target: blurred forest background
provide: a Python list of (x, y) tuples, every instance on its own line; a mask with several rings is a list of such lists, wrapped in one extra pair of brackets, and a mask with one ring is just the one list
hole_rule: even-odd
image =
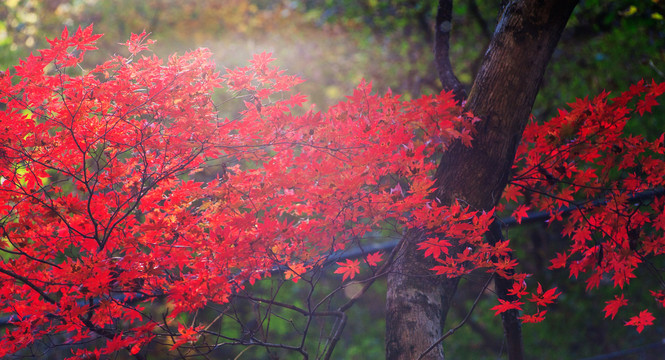
[[(280, 67), (307, 80), (297, 88), (322, 110), (349, 94), (363, 77), (372, 82), (376, 91), (384, 92), (389, 88), (407, 98), (441, 91), (433, 62), (432, 47), (436, 1), (396, 0), (142, 0), (4, 0), (0, 5), (0, 68), (9, 68), (30, 52), (47, 46), (46, 38), (58, 37), (64, 26), (72, 29), (94, 23), (95, 32), (106, 34), (98, 43), (99, 50), (90, 53), (87, 65), (95, 64), (122, 50), (120, 43), (128, 39), (131, 33), (150, 32), (157, 42), (152, 47), (160, 57), (200, 47), (208, 47), (213, 51), (220, 69), (244, 66), (253, 53), (272, 52)], [(546, 119), (575, 98), (595, 95), (605, 90), (617, 93), (641, 79), (665, 81), (665, 0), (623, 0), (615, 1), (583, 0), (576, 9), (550, 64), (533, 111), (537, 119)], [(625, 319), (603, 319), (603, 301), (612, 298), (612, 289), (602, 287), (592, 293), (585, 292), (583, 280), (569, 279), (566, 271), (553, 272), (546, 270), (550, 259), (566, 242), (544, 224), (523, 226), (509, 231), (508, 235), (525, 271), (531, 274), (547, 288), (557, 286), (563, 293), (558, 304), (551, 308), (544, 323), (524, 325), (524, 345), (527, 358), (552, 359), (628, 359), (649, 358), (665, 351), (665, 327), (661, 322), (638, 335), (634, 329), (623, 326)], [(470, 86), (495, 26), (499, 2), (484, 0), (460, 0), (455, 3), (451, 45), (452, 63), (460, 80)], [(378, 283), (349, 312), (349, 323), (333, 357), (341, 359), (379, 359), (384, 357), (384, 284)], [(488, 309), (496, 303), (488, 293), (466, 325), (444, 343), (447, 355), (453, 359), (496, 359), (504, 356), (501, 320)], [(471, 275), (458, 290), (454, 311), (448, 317), (448, 327), (452, 327), (464, 317), (484, 282), (485, 274)], [(651, 138), (665, 130), (665, 113), (661, 107), (652, 115), (630, 125), (630, 131)], [(294, 304), (305, 299), (309, 289), (306, 285), (283, 282), (278, 299)], [(632, 282), (632, 301), (647, 300), (648, 295), (641, 290), (640, 281), (649, 281), (647, 275)], [(265, 349), (247, 349), (240, 358), (272, 358)], [(341, 278), (330, 270), (320, 286), (338, 286)], [(219, 354), (219, 359), (234, 358), (244, 348), (235, 348)], [(252, 311), (251, 306), (236, 305), (239, 319)], [(286, 342), (289, 338), (289, 327), (275, 330)], [(230, 116), (234, 110), (220, 106), (221, 116)], [(219, 94), (219, 102), (223, 102), (226, 94)], [(270, 283), (257, 286), (271, 288)]]

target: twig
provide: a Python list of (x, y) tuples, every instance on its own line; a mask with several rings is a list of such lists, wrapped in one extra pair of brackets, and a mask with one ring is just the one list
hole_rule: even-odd
[(456, 326), (452, 328), (442, 336), (427, 349), (422, 353), (420, 355), (417, 359), (420, 360), (428, 353), (441, 343), (445, 339), (453, 334), (467, 322), (473, 312), (479, 301), (482, 295), (487, 288), (489, 284), (494, 277), (493, 273), (487, 280), (483, 287), (474, 301), (473, 305), (468, 312), (463, 320)]

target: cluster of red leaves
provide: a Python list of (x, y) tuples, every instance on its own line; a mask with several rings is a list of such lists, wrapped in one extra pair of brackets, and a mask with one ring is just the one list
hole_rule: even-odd
[[(462, 112), (448, 92), (406, 102), (389, 93), (384, 96), (372, 95), (370, 85), (364, 82), (344, 101), (322, 113), (295, 109), (307, 101), (303, 95), (285, 93), (301, 81), (270, 65), (270, 54), (257, 54), (247, 66), (218, 75), (206, 49), (163, 60), (144, 54), (150, 42), (145, 33), (133, 36), (126, 44), (130, 57), (117, 56), (89, 71), (82, 71), (78, 65), (99, 36), (80, 28), (72, 35), (65, 31), (47, 49), (20, 62), (13, 72), (7, 70), (0, 78), (0, 231), (0, 314), (11, 319), (0, 340), (0, 356), (8, 355), (36, 342), (46, 335), (65, 334), (71, 344), (103, 336), (107, 344), (93, 352), (76, 350), (75, 356), (110, 354), (123, 348), (134, 355), (157, 336), (166, 336), (174, 349), (196, 342), (201, 329), (173, 325), (178, 313), (195, 311), (209, 302), (223, 303), (247, 281), (253, 282), (277, 267), (288, 267), (286, 275), (296, 281), (307, 270), (320, 265), (325, 256), (374, 230), (388, 226), (433, 228), (449, 238), (470, 238), (478, 242), (491, 214), (477, 216), (456, 205), (450, 208), (428, 198), (437, 156), (454, 139), (470, 143), (474, 118)], [(220, 119), (210, 99), (214, 89), (224, 86), (247, 108), (233, 119)], [(144, 309), (155, 300), (166, 300), (170, 313), (163, 322)], [(193, 180), (199, 172), (210, 167), (217, 168), (217, 177), (204, 183)], [(344, 263), (344, 280), (359, 272), (359, 263)], [(380, 254), (370, 254), (364, 263), (375, 267), (381, 260)]]
[[(361, 263), (359, 259), (354, 260), (350, 259), (345, 260), (347, 261), (335, 263), (339, 266), (335, 273), (339, 274), (343, 274), (342, 282), (347, 279), (353, 279), (355, 275), (360, 273), (360, 267)], [(379, 252), (375, 252), (367, 255), (364, 260), (367, 265), (373, 267), (378, 266), (379, 263), (383, 261), (382, 256), (383, 254)]]
[[(665, 198), (658, 196), (644, 200), (634, 200), (641, 192), (661, 189), (665, 184), (665, 145), (663, 135), (651, 142), (640, 136), (626, 135), (624, 128), (629, 118), (641, 116), (657, 103), (655, 99), (665, 93), (665, 84), (640, 82), (612, 100), (606, 92), (593, 99), (578, 100), (570, 105), (570, 110), (560, 110), (558, 116), (542, 124), (532, 122), (527, 127), (517, 155), (513, 179), (503, 195), (507, 203), (524, 202), (513, 213), (518, 220), (525, 215), (524, 206), (548, 212), (551, 221), (564, 221), (563, 234), (572, 241), (569, 249), (553, 258), (550, 269), (568, 268), (571, 278), (586, 274), (587, 291), (604, 283), (622, 289), (636, 276), (635, 271), (641, 265), (649, 268), (655, 258), (665, 254)], [(645, 325), (652, 325), (653, 318), (647, 309), (625, 324), (634, 325), (640, 333)], [(608, 302), (605, 308), (606, 316), (615, 316), (619, 308), (629, 301), (622, 295)], [(566, 209), (573, 209), (565, 221), (561, 213)], [(657, 301), (662, 291), (652, 292)]]
[[(526, 300), (536, 305), (536, 312), (533, 314), (524, 314), (519, 318), (525, 323), (535, 323), (543, 321), (547, 312), (546, 307), (554, 302), (558, 298), (561, 293), (556, 293), (556, 287), (543, 292), (541, 284), (539, 282), (536, 292), (531, 294), (531, 298)], [(527, 286), (525, 280), (527, 276), (524, 274), (517, 274), (512, 277), (515, 281), (512, 288), (508, 291), (508, 295), (518, 298), (512, 301), (499, 299), (500, 304), (490, 308), (496, 311), (496, 315), (509, 310), (516, 310), (523, 311), (522, 307), (525, 303), (519, 300), (530, 293), (526, 290)]]
[[(73, 35), (64, 30), (61, 37), (50, 41), (51, 47), (20, 62), (13, 72), (5, 71), (0, 78), (2, 111), (0, 117), (0, 249), (2, 253), (0, 284), (0, 313), (11, 318), (0, 343), (0, 356), (15, 352), (48, 334), (68, 333), (73, 343), (97, 334), (109, 339), (106, 348), (100, 350), (103, 355), (133, 345), (132, 352), (152, 338), (156, 323), (144, 320), (142, 305), (127, 306), (127, 302), (138, 296), (148, 300), (167, 295), (181, 308), (195, 308), (205, 298), (222, 301), (228, 297), (230, 285), (223, 276), (231, 276), (233, 268), (243, 266), (233, 258), (238, 255), (215, 251), (205, 233), (206, 227), (197, 226), (198, 216), (188, 210), (204, 189), (201, 184), (180, 180), (178, 176), (203, 166), (206, 159), (218, 157), (220, 152), (215, 146), (219, 124), (209, 94), (221, 83), (208, 52), (200, 50), (164, 62), (156, 57), (127, 58), (118, 56), (88, 72), (79, 75), (78, 65), (100, 35), (92, 35), (92, 28), (78, 29)], [(143, 48), (145, 37), (144, 33), (128, 43), (133, 53)], [(208, 252), (217, 260), (204, 265), (198, 259)], [(191, 290), (191, 300), (181, 305), (181, 294)], [(127, 332), (115, 325), (126, 321), (133, 330)], [(208, 280), (211, 286), (195, 285)]]
[[(248, 97), (247, 110), (232, 125), (250, 146), (240, 148), (244, 157), (251, 153), (252, 163), (259, 165), (252, 169), (235, 168), (236, 178), (241, 174), (243, 182), (232, 185), (246, 194), (253, 194), (252, 206), (261, 214), (261, 222), (284, 219), (277, 223), (271, 223), (270, 228), (279, 230), (269, 237), (284, 240), (273, 246), (272, 250), (279, 263), (288, 264), (286, 276), (296, 281), (306, 271), (324, 260), (321, 256), (343, 248), (349, 241), (358, 239), (379, 228), (404, 226), (455, 230), (448, 232), (451, 238), (464, 238), (472, 230), (479, 232), (480, 224), (486, 223), (458, 206), (446, 207), (428, 199), (437, 156), (455, 138), (469, 144), (474, 118), (462, 113), (450, 94), (446, 93), (405, 102), (390, 93), (382, 96), (371, 93), (371, 85), (363, 81), (346, 100), (321, 113), (309, 111), (302, 115), (294, 115), (290, 108), (305, 101), (299, 93), (283, 100), (272, 95), (283, 86), (274, 77), (280, 71), (268, 65), (256, 66), (272, 60), (265, 54), (258, 54), (250, 62), (252, 66), (231, 70), (225, 75), (229, 88)], [(360, 272), (360, 260), (348, 260), (335, 272), (343, 274), (343, 280), (351, 279)], [(374, 267), (380, 260), (377, 254), (370, 254), (364, 261)], [(231, 146), (223, 149), (230, 155), (238, 154), (238, 149)]]
[[(437, 236), (427, 238), (419, 244), (419, 249), (425, 250), (425, 256), (432, 255), (439, 264), (431, 268), (438, 275), (445, 275), (452, 278), (465, 275), (477, 269), (487, 268), (489, 272), (498, 271), (507, 276), (505, 272), (513, 269), (518, 264), (509, 258), (510, 250), (507, 241), (492, 245), (484, 240), (484, 235), (493, 220), (494, 211), (478, 213), (471, 212), (468, 208), (463, 208), (458, 205), (454, 205), (442, 211), (433, 207), (428, 215), (439, 216), (438, 221), (433, 216), (427, 224), (436, 225), (428, 228), (433, 234), (445, 234), (445, 239), (441, 239)], [(457, 252), (449, 252), (450, 244), (456, 244), (464, 250)]]

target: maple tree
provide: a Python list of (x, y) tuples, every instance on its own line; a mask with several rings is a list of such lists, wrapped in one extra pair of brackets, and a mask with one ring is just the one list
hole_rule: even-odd
[[(179, 313), (196, 311), (209, 302), (224, 303), (235, 292), (279, 266), (286, 266), (294, 280), (350, 241), (390, 221), (396, 226), (440, 226), (452, 236), (480, 238), (489, 216), (478, 217), (454, 206), (445, 225), (441, 220), (448, 209), (428, 199), (435, 154), (455, 138), (468, 142), (474, 118), (462, 113), (448, 93), (404, 103), (391, 93), (379, 98), (365, 82), (344, 102), (323, 113), (292, 114), (290, 110), (306, 101), (304, 95), (280, 95), (301, 81), (269, 65), (269, 54), (255, 55), (249, 66), (218, 75), (205, 49), (169, 58), (166, 64), (154, 56), (138, 56), (150, 43), (145, 33), (135, 35), (126, 43), (130, 56), (117, 56), (91, 70), (74, 75), (86, 52), (95, 48), (91, 26), (49, 41), (51, 47), (20, 62), (13, 75), (8, 69), (3, 76), (2, 190), (2, 312), (11, 315), (1, 346), (3, 355), (11, 354), (49, 334), (67, 333), (69, 344), (100, 336), (108, 340), (94, 354), (109, 354), (124, 348), (134, 354), (157, 337), (175, 338), (171, 350), (197, 340), (204, 328), (185, 327), (176, 320)], [(246, 110), (236, 119), (219, 119), (210, 100), (211, 91), (223, 85), (236, 94), (246, 93)], [(150, 316), (149, 303), (163, 299), (170, 304), (164, 320)], [(207, 166), (218, 166), (218, 177), (204, 184), (191, 179)], [(358, 260), (349, 261), (344, 279), (358, 273)], [(370, 255), (366, 262), (377, 266), (381, 254)], [(401, 190), (399, 181), (409, 183), (409, 191)], [(340, 129), (339, 122), (344, 120), (349, 126)], [(347, 143), (351, 131), (355, 142)]]
[[(297, 282), (307, 271), (323, 266), (328, 256), (380, 228), (421, 231), (418, 256), (433, 258), (432, 274), (456, 278), (481, 268), (510, 282), (513, 300), (500, 299), (495, 311), (523, 310), (526, 301), (536, 308), (520, 316), (523, 322), (540, 322), (559, 293), (556, 288), (528, 290), (528, 274), (517, 273), (508, 240), (488, 242), (484, 236), (496, 212), (509, 211), (521, 222), (529, 208), (548, 211), (552, 221), (562, 221), (562, 208), (575, 207), (563, 229), (574, 245), (552, 261), (552, 269), (567, 267), (572, 277), (588, 273), (588, 289), (596, 288), (606, 276), (620, 289), (629, 284), (638, 265), (648, 267), (663, 250), (663, 199), (631, 201), (631, 195), (663, 186), (663, 136), (652, 142), (622, 133), (629, 115), (642, 116), (665, 90), (665, 84), (641, 82), (614, 99), (603, 93), (593, 100), (579, 100), (548, 123), (532, 123), (525, 129), (503, 205), (492, 211), (479, 211), (462, 202), (446, 203), (431, 193), (439, 158), (454, 142), (470, 148), (478, 119), (460, 107), (451, 91), (406, 102), (390, 92), (382, 96), (371, 93), (371, 85), (364, 82), (344, 101), (323, 112), (301, 109), (307, 98), (288, 92), (302, 80), (272, 66), (270, 54), (257, 54), (247, 66), (219, 74), (205, 49), (162, 60), (147, 54), (149, 42), (145, 33), (134, 35), (126, 44), (129, 56), (117, 56), (89, 71), (77, 67), (98, 38), (90, 27), (49, 41), (51, 46), (2, 74), (0, 217), (2, 254), (0, 307), (9, 320), (0, 344), (2, 356), (17, 352), (49, 335), (63, 334), (65, 343), (74, 344), (98, 337), (106, 339), (100, 347), (74, 349), (74, 359), (126, 351), (138, 357), (150, 342), (165, 342), (184, 355), (199, 348), (215, 348), (208, 324), (183, 324), (178, 315), (199, 311), (208, 303), (227, 303), (230, 298), (277, 268), (286, 269), (285, 276)], [(363, 262), (374, 268), (372, 278), (388, 273), (396, 252), (383, 259), (381, 252), (337, 263), (343, 281), (356, 278)], [(210, 94), (223, 86), (244, 102), (245, 110), (234, 119), (219, 118)], [(656, 319), (646, 308), (627, 322), (640, 332)], [(627, 300), (621, 295), (607, 303), (605, 314), (614, 317)], [(217, 178), (205, 182), (196, 180), (197, 173), (214, 166)], [(169, 304), (163, 317), (149, 308), (161, 300)], [(650, 290), (658, 305), (663, 305), (663, 289)], [(303, 346), (291, 349), (305, 354)]]

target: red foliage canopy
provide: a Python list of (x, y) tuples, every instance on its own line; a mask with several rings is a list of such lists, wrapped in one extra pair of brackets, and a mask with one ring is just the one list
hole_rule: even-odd
[[(524, 274), (511, 275), (518, 262), (510, 259), (508, 241), (490, 245), (482, 238), (495, 213), (477, 213), (459, 204), (442, 204), (429, 196), (438, 155), (454, 140), (471, 146), (475, 117), (462, 111), (449, 92), (405, 102), (389, 92), (382, 97), (371, 93), (371, 85), (363, 81), (348, 99), (323, 112), (299, 109), (307, 100), (303, 95), (286, 93), (301, 80), (272, 66), (270, 54), (257, 54), (247, 66), (218, 74), (207, 50), (198, 50), (163, 61), (154, 56), (139, 56), (149, 45), (146, 34), (135, 35), (126, 43), (130, 56), (117, 56), (89, 71), (81, 71), (78, 65), (99, 36), (81, 28), (50, 41), (51, 47), (21, 61), (19, 67), (0, 75), (0, 253), (0, 312), (11, 320), (0, 341), (0, 356), (14, 353), (47, 335), (66, 334), (70, 343), (101, 336), (107, 339), (106, 345), (93, 353), (99, 355), (125, 349), (134, 355), (159, 334), (157, 329), (177, 329), (171, 349), (196, 341), (203, 328), (186, 326), (174, 320), (179, 313), (196, 311), (209, 302), (225, 303), (235, 291), (282, 266), (295, 282), (307, 270), (321, 265), (326, 256), (376, 229), (418, 227), (440, 235), (423, 240), (419, 247), (441, 263), (433, 269), (438, 274), (457, 277), (479, 268), (517, 280), (512, 292), (520, 298), (527, 294)], [(605, 94), (593, 100), (580, 100), (552, 121), (527, 127), (506, 200), (522, 201), (529, 190), (528, 204), (515, 208), (515, 217), (524, 218), (528, 207), (550, 211), (552, 220), (558, 220), (558, 209), (574, 204), (579, 208), (566, 223), (565, 233), (574, 240), (570, 250), (553, 261), (554, 267), (569, 267), (571, 276), (589, 272), (589, 289), (597, 286), (606, 274), (621, 288), (632, 278), (636, 267), (663, 253), (664, 199), (658, 198), (645, 205), (626, 202), (633, 193), (663, 185), (663, 137), (651, 143), (639, 137), (621, 135), (629, 114), (647, 112), (665, 89), (664, 84), (638, 84), (611, 102)], [(210, 96), (220, 86), (244, 100), (245, 110), (232, 119), (220, 119)], [(538, 306), (536, 314), (523, 316), (523, 321), (540, 321), (558, 293), (539, 287), (529, 300)], [(336, 271), (351, 279), (360, 271), (360, 262), (348, 260)], [(163, 320), (148, 307), (157, 299), (169, 303), (169, 315)], [(641, 329), (652, 322), (651, 313), (643, 312), (628, 323)], [(213, 168), (217, 176), (208, 182), (196, 181), (199, 172)], [(498, 304), (493, 310), (521, 309), (522, 301)], [(380, 254), (372, 254), (364, 261), (373, 267), (382, 260)], [(463, 244), (463, 252), (448, 252), (451, 243)], [(620, 304), (611, 303), (605, 311), (614, 317)], [(632, 110), (627, 104), (643, 95)], [(591, 203), (600, 196), (607, 201)]]
[[(39, 55), (32, 55), (2, 76), (0, 154), (0, 217), (2, 264), (0, 271), (0, 308), (11, 324), (0, 342), (0, 356), (13, 353), (48, 334), (67, 333), (73, 343), (98, 335), (109, 339), (101, 354), (125, 348), (135, 353), (155, 336), (156, 328), (167, 326), (146, 308), (153, 300), (164, 299), (170, 304), (169, 323), (182, 311), (195, 311), (208, 302), (223, 303), (247, 281), (259, 279), (278, 266), (288, 266), (293, 280), (349, 241), (386, 224), (397, 226), (452, 226), (441, 220), (446, 208), (427, 198), (436, 154), (455, 138), (469, 142), (473, 118), (461, 113), (449, 93), (404, 103), (390, 93), (383, 97), (370, 94), (370, 85), (363, 82), (348, 100), (321, 114), (310, 111), (291, 112), (306, 101), (305, 96), (284, 94), (301, 80), (272, 67), (269, 54), (255, 55), (248, 66), (218, 74), (207, 50), (199, 50), (163, 61), (154, 56), (137, 56), (148, 48), (145, 34), (135, 35), (127, 43), (130, 57), (117, 56), (89, 71), (80, 72), (78, 65), (99, 36), (80, 28), (72, 36), (66, 31)], [(220, 119), (210, 97), (214, 90), (222, 85), (245, 100), (246, 110), (233, 119)], [(204, 183), (193, 180), (197, 173), (211, 166), (217, 169), (217, 178)], [(479, 239), (484, 219), (455, 230), (455, 237), (476, 231)], [(173, 348), (193, 339), (192, 329), (179, 329), (181, 336)], [(465, 221), (474, 217), (456, 207), (453, 216)], [(381, 259), (374, 255), (367, 262), (375, 263)]]
[[(665, 137), (661, 135), (651, 142), (640, 136), (626, 134), (624, 128), (631, 116), (641, 116), (657, 103), (655, 99), (665, 93), (665, 84), (639, 82), (612, 100), (606, 92), (593, 99), (580, 99), (569, 105), (571, 110), (560, 110), (558, 116), (542, 124), (532, 122), (525, 130), (514, 167), (513, 179), (507, 189), (506, 201), (527, 202), (532, 208), (548, 212), (550, 222), (563, 220), (563, 235), (572, 239), (570, 248), (553, 259), (550, 269), (568, 267), (571, 278), (586, 274), (587, 291), (606, 283), (622, 289), (635, 277), (637, 268), (642, 265), (656, 278), (660, 291), (651, 291), (657, 301), (665, 283), (660, 272), (655, 271), (654, 262), (665, 253), (664, 227), (662, 223), (665, 210), (665, 199), (654, 190), (661, 190), (665, 184)], [(606, 315), (614, 318), (620, 306), (626, 305), (628, 301), (622, 294), (605, 307)], [(639, 332), (648, 322), (650, 311), (643, 310), (639, 321), (634, 318), (625, 325), (636, 325)], [(561, 214), (565, 208), (573, 208), (572, 213), (564, 221)], [(654, 197), (640, 197), (645, 191), (657, 193)]]

